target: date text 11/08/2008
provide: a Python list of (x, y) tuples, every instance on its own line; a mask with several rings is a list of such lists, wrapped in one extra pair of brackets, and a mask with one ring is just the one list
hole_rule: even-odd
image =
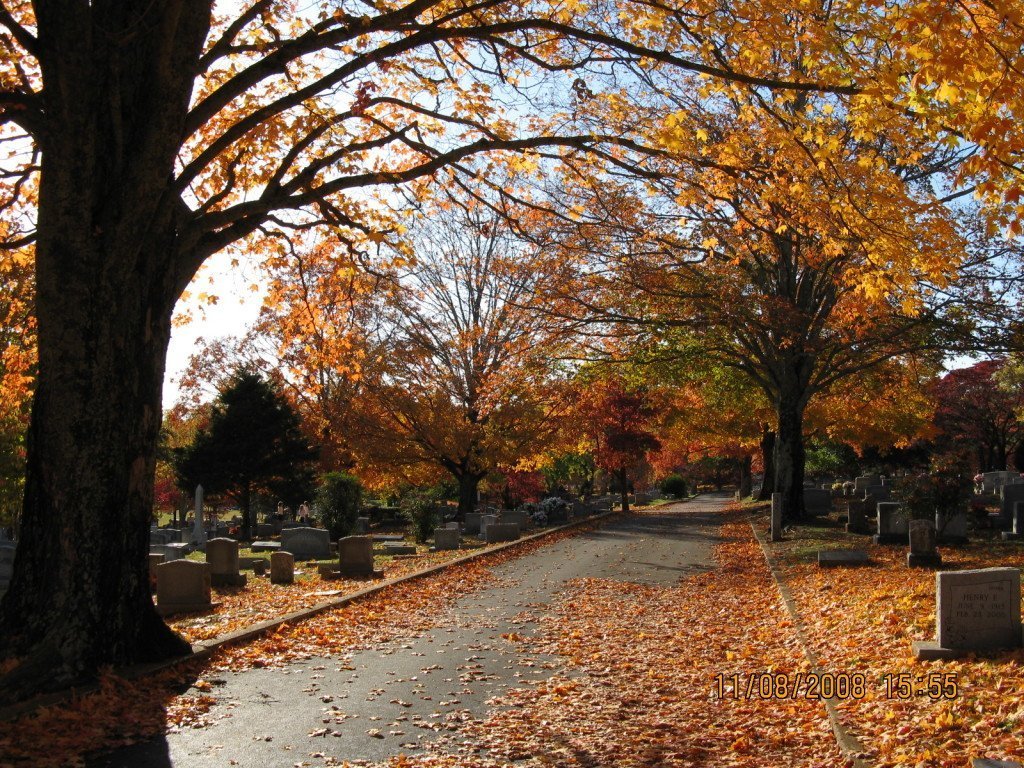
[[(825, 699), (864, 699), (869, 687), (866, 675), (862, 673), (838, 674), (799, 673), (787, 674), (766, 671), (746, 674), (715, 674), (711, 697), (719, 699), (779, 699), (788, 698)], [(885, 673), (877, 683), (886, 698), (905, 700), (921, 697), (933, 700), (956, 699), (960, 693), (957, 673), (930, 673), (918, 675), (906, 673)]]

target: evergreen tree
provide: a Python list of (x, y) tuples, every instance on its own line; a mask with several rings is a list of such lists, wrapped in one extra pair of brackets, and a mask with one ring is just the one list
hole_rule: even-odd
[(254, 492), (263, 491), (273, 494), (301, 491), (303, 496), (309, 496), (313, 483), (313, 463), (318, 453), (308, 443), (299, 428), (299, 418), (290, 405), (272, 385), (253, 372), (241, 370), (231, 378), (214, 403), (209, 425), (198, 432), (192, 444), (176, 451), (174, 458), (175, 471), (183, 488), (190, 489), (201, 483), (207, 493), (224, 493), (238, 503), (243, 519), (242, 537), (250, 538), (254, 528), (251, 500)]

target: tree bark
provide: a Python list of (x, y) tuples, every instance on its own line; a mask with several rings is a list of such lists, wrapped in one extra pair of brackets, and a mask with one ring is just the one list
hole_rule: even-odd
[(42, 71), (45, 130), (36, 136), (41, 152), (36, 258), (39, 374), (29, 430), (21, 538), (9, 589), (0, 605), (0, 657), (21, 657), (22, 663), (0, 682), (0, 703), (91, 677), (99, 666), (162, 658), (190, 651), (156, 614), (148, 586), (148, 540), (164, 366), (173, 306), (194, 271), (191, 255), (181, 252), (179, 210), (168, 190), (182, 136), (197, 58), (208, 30), (210, 10), (206, 3), (125, 1), (72, 4), (37, 3), (38, 57)]
[(760, 442), (760, 448), (763, 466), (763, 482), (757, 500), (762, 501), (769, 501), (775, 489), (775, 462), (774, 457), (776, 434), (769, 424), (762, 424), (762, 436)]
[(803, 500), (803, 488), (805, 461), (805, 453), (802, 430), (805, 402), (805, 397), (793, 390), (781, 392), (776, 402), (777, 414), (777, 428), (774, 454), (775, 474), (775, 491), (783, 494), (784, 514), (787, 519), (803, 519), (805, 512)]
[(465, 520), (465, 515), (473, 512), (476, 506), (478, 498), (478, 486), (484, 475), (476, 473), (467, 472), (456, 476), (458, 484), (459, 498), (458, 515), (460, 520)]

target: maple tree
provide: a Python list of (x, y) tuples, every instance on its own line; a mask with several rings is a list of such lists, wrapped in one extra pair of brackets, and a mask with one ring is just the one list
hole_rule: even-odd
[(576, 383), (582, 390), (577, 408), (580, 431), (590, 439), (595, 463), (614, 477), (619, 491), (623, 512), (629, 513), (629, 496), (633, 482), (638, 479), (648, 464), (649, 456), (662, 447), (656, 432), (659, 402), (646, 386), (630, 387), (618, 377), (602, 375), (598, 377), (583, 376)]
[(473, 511), (482, 479), (500, 467), (513, 468), (520, 460), (542, 452), (566, 407), (552, 359), (563, 340), (564, 328), (535, 310), (535, 301), (546, 274), (536, 269), (527, 245), (510, 236), (501, 220), (483, 206), (437, 208), (413, 234), (415, 260), (397, 272), (389, 301), (388, 342), (377, 366), (360, 374), (360, 406), (347, 428), (347, 440), (356, 447), (359, 473), (376, 472), (415, 481), (446, 473), (458, 483), (459, 514)]
[(36, 360), (35, 351), (35, 323), (32, 308), (34, 293), (31, 255), (22, 250), (0, 252), (0, 525), (7, 526), (16, 520), (23, 490), (25, 451), (24, 440), (33, 385)]
[(937, 440), (939, 447), (947, 452), (966, 457), (980, 472), (1007, 469), (1007, 461), (1024, 441), (1024, 423), (1020, 419), (1024, 401), (1024, 392), (1018, 387), (1004, 388), (1000, 386), (998, 375), (1005, 365), (1005, 360), (984, 360), (965, 368), (952, 370), (934, 384), (933, 393), (936, 401), (935, 424), (940, 434)]

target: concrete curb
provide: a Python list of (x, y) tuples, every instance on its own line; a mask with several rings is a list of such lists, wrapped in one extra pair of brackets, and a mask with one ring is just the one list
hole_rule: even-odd
[[(761, 548), (768, 566), (792, 621), (797, 638), (810, 665), (813, 673), (821, 675), (818, 658), (809, 645), (805, 627), (799, 616), (794, 598), (783, 576), (778, 570), (770, 554), (765, 538), (758, 530), (755, 523), (751, 521), (751, 529)], [(839, 747), (853, 768), (873, 768), (874, 762), (863, 756), (867, 751), (866, 747), (843, 726), (837, 706), (838, 698), (832, 697), (823, 699), (833, 732)]]
[[(125, 679), (134, 680), (199, 659), (209, 658), (216, 650), (229, 645), (253, 640), (284, 625), (299, 622), (323, 612), (344, 606), (398, 584), (419, 579), (467, 562), (511, 549), (546, 537), (556, 533), (606, 519), (621, 512), (610, 510), (519, 538), (514, 541), (499, 543), (481, 548), (460, 557), (401, 576), (374, 583), (370, 586), (317, 604), (308, 608), (271, 619), (193, 645), (191, 655), (177, 657), (156, 662), (115, 669), (115, 674)], [(0, 721), (8, 721), (40, 708), (52, 706), (70, 698), (81, 696), (98, 690), (98, 685), (92, 684), (34, 698), (29, 701), (0, 708)]]

